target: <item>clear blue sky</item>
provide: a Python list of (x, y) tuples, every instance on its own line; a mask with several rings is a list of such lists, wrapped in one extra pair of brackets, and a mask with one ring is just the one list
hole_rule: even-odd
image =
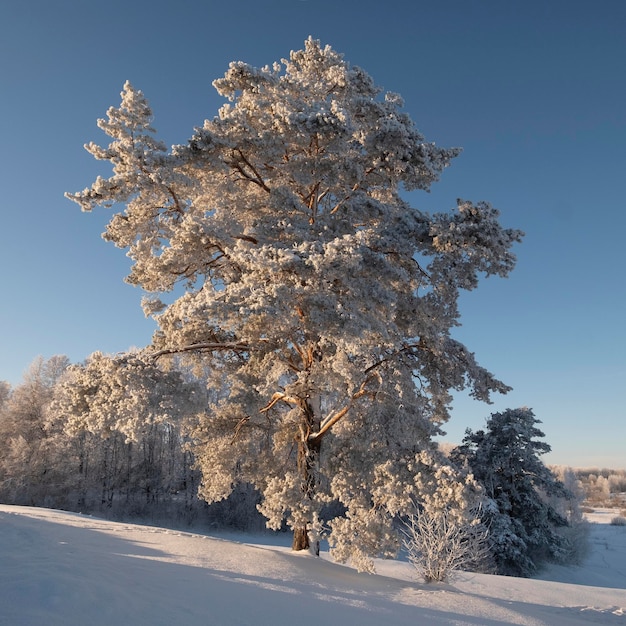
[(119, 105), (119, 93), (126, 78), (146, 93), (155, 113), (155, 125), (166, 143), (184, 143), (195, 127), (214, 115), (222, 102), (211, 85), (235, 59), (262, 66), (286, 56), (310, 35), (344, 53), (348, 61), (368, 71), (378, 84), (405, 97), (406, 108), (428, 140), (465, 150), (430, 193), (411, 196), (414, 205), (431, 210), (449, 210), (458, 198), (489, 201), (501, 210), (503, 224), (526, 231), (524, 243), (517, 247), (518, 266), (509, 279), (491, 278), (462, 300), (462, 326), (457, 333), (482, 364), (515, 389), (489, 406), (458, 397), (447, 429), (451, 440), (459, 442), (466, 427), (479, 429), (490, 412), (518, 406), (533, 407), (553, 451), (545, 461), (580, 466), (626, 467), (626, 258), (625, 254), (626, 74), (626, 3), (622, 0), (472, 0), (421, 2), (414, 0), (242, 0), (230, 2), (207, 0), (108, 0), (3, 0), (0, 9), (0, 114), (2, 210), (0, 329), (0, 379), (17, 385), (26, 367), (39, 355), (65, 354), (79, 362), (95, 350), (114, 352), (149, 343), (153, 325), (142, 316), (139, 291), (122, 282), (130, 266), (124, 253), (99, 238), (109, 216), (104, 211), (85, 215), (62, 192), (84, 189), (103, 169), (81, 148), (86, 141), (105, 142), (95, 123), (111, 105)]

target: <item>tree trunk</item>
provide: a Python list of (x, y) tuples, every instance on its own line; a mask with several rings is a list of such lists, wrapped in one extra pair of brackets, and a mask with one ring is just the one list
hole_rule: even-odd
[[(301, 487), (303, 497), (308, 500), (314, 501), (316, 493), (316, 481), (317, 467), (320, 451), (320, 445), (317, 440), (311, 445), (309, 441), (309, 434), (315, 427), (319, 428), (319, 423), (315, 421), (315, 413), (310, 403), (306, 400), (302, 403), (304, 426), (301, 431), (301, 435), (298, 441), (298, 455), (297, 460), (298, 468), (302, 482)], [(292, 550), (296, 551), (307, 550), (311, 547), (308, 534), (307, 523), (303, 521), (294, 531)], [(315, 553), (319, 555), (319, 548), (316, 547)]]
[(292, 548), (293, 551), (308, 550), (310, 545), (307, 528), (305, 526), (294, 529)]

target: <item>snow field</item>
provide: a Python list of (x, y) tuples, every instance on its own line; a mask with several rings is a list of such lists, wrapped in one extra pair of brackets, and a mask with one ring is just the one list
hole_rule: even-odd
[(319, 560), (307, 554), (294, 554), (285, 546), (258, 544), (259, 538), (242, 535), (238, 541), (147, 526), (111, 522), (82, 515), (44, 509), (0, 505), (0, 624), (9, 626), (62, 625), (205, 625), (356, 624), (360, 626), (438, 624), (494, 626), (504, 624), (560, 626), (590, 624), (626, 624), (626, 528), (595, 523), (591, 525), (592, 551), (582, 567), (568, 568), (550, 567), (539, 580), (461, 573), (449, 584), (422, 584), (409, 564), (397, 561), (377, 561), (377, 575), (359, 574), (352, 568), (332, 563), (325, 553)]

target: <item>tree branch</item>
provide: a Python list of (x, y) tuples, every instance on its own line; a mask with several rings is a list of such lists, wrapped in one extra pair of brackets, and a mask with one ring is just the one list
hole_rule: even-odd
[[(256, 184), (269, 193), (271, 190), (264, 181), (257, 170), (245, 156), (241, 150), (237, 150), (238, 156), (233, 155), (233, 160), (228, 164), (235, 168), (245, 179)], [(252, 172), (252, 175), (243, 168), (242, 163)]]
[(229, 350), (237, 352), (248, 351), (255, 349), (245, 343), (235, 342), (227, 342), (223, 343), (215, 342), (202, 342), (204, 343), (191, 344), (176, 348), (165, 348), (157, 351), (151, 354), (151, 358), (155, 360), (165, 355), (197, 351), (216, 351)]
[(380, 376), (377, 374), (366, 377), (368, 378), (361, 384), (359, 389), (350, 399), (347, 405), (321, 422), (319, 432), (310, 434), (308, 438), (308, 442), (314, 442), (319, 440), (338, 422), (347, 414), (354, 405), (355, 401), (366, 395), (374, 395), (374, 393), (367, 390), (367, 386), (372, 380), (377, 379), (380, 381)]
[(397, 350), (388, 356), (383, 358), (376, 362), (372, 365), (367, 368), (364, 373), (368, 374), (379, 367), (401, 354), (410, 351), (414, 349), (426, 349), (423, 345), (417, 344), (409, 344)]
[(280, 392), (273, 393), (273, 395), (269, 403), (259, 411), (262, 413), (269, 411), (272, 407), (280, 401), (284, 401), (286, 403), (290, 405), (297, 405), (302, 403), (296, 398), (292, 397)]

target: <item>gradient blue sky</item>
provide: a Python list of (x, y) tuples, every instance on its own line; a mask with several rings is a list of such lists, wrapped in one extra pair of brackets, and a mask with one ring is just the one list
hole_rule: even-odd
[(624, 187), (626, 152), (626, 3), (622, 0), (449, 0), (422, 2), (415, 0), (242, 0), (229, 2), (208, 0), (108, 0), (3, 0), (0, 9), (1, 266), (3, 275), (0, 305), (0, 379), (18, 384), (26, 367), (39, 355), (65, 354), (79, 362), (94, 351), (115, 352), (149, 343), (153, 328), (140, 309), (141, 292), (122, 282), (130, 266), (124, 253), (99, 238), (109, 216), (105, 211), (84, 215), (62, 192), (84, 189), (104, 169), (81, 148), (86, 141), (105, 142), (95, 123), (111, 105), (119, 105), (119, 93), (126, 78), (145, 92), (155, 112), (155, 126), (166, 144), (184, 143), (197, 125), (214, 116), (222, 102), (211, 85), (234, 59), (262, 66), (286, 56), (310, 35), (344, 53), (348, 61), (367, 70), (379, 85), (404, 96), (406, 109), (429, 141), (465, 149), (430, 192), (410, 196), (416, 207), (448, 211), (458, 198), (489, 201), (501, 210), (503, 224), (526, 231), (524, 243), (517, 247), (518, 266), (509, 279), (490, 278), (461, 301), (462, 325), (456, 335), (474, 352), (481, 363), (515, 389), (488, 406), (458, 395), (447, 430), (451, 441), (460, 441), (466, 427), (478, 430), (491, 412), (524, 405), (533, 408), (553, 449), (546, 462), (582, 466), (626, 467), (626, 311)]

